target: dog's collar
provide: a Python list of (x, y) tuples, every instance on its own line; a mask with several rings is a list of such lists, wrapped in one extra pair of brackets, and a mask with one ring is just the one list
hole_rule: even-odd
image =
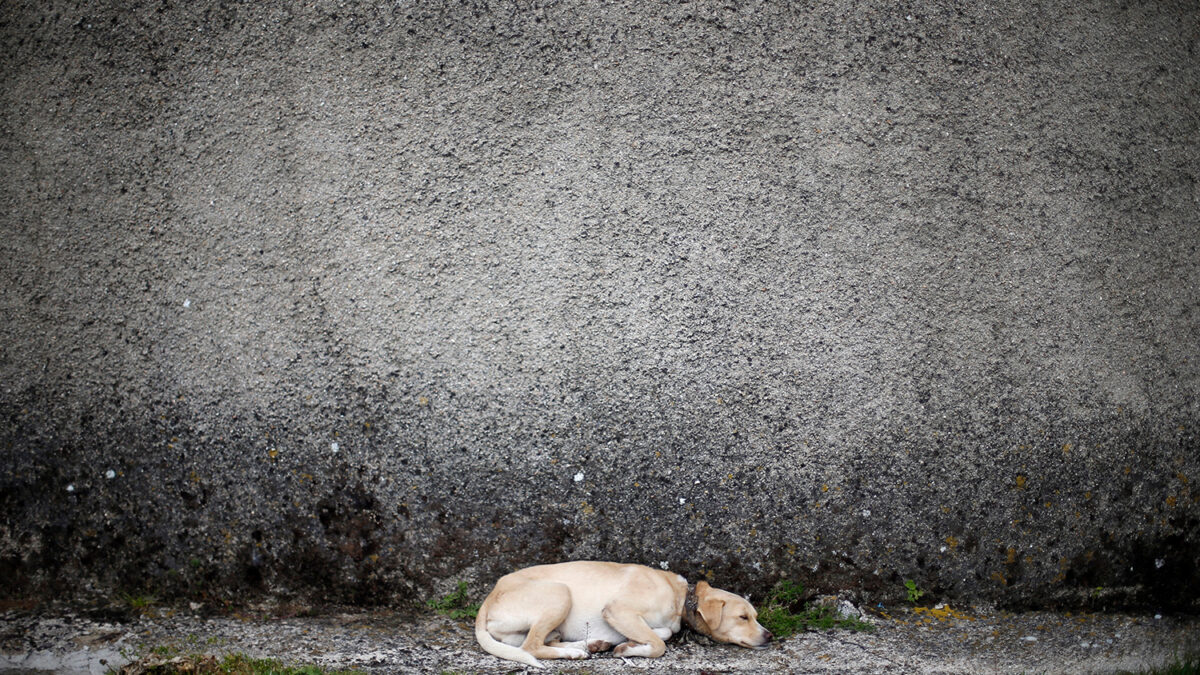
[(684, 621), (695, 631), (707, 636), (711, 636), (711, 629), (699, 612), (698, 607), (698, 598), (695, 584), (688, 584), (687, 592), (685, 598), (683, 616)]

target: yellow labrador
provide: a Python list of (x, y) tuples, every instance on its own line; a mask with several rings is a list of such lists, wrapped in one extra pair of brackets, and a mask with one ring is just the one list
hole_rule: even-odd
[(664, 641), (680, 629), (681, 622), (718, 641), (753, 648), (764, 648), (773, 636), (756, 621), (757, 612), (745, 598), (712, 587), (702, 581), (691, 587), (682, 576), (640, 565), (587, 561), (580, 561), (531, 567), (503, 576), (480, 607), (475, 624), (476, 638), (485, 651), (493, 655), (540, 668), (539, 659), (585, 659), (592, 653), (613, 649), (618, 656), (660, 657), (665, 651)]

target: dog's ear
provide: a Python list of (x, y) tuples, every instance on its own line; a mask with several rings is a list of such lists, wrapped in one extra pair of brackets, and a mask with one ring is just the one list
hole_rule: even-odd
[(711, 592), (711, 587), (705, 581), (701, 581), (696, 584), (697, 606), (698, 612), (710, 629), (714, 629), (720, 625), (725, 602), (722, 598)]

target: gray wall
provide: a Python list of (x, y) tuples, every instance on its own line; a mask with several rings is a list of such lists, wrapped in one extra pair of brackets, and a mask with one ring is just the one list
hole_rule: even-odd
[(597, 557), (657, 564), (757, 593), (781, 576), (894, 601), (909, 577), (935, 595), (1022, 604), (1168, 602), (1195, 608), (1199, 594), (1200, 187), (1200, 13), (1194, 3), (978, 3), (918, 5), (561, 2), (528, 7), (420, 3), (111, 3), (4, 3), (0, 97), (0, 341), (0, 586), (5, 594), (94, 596), (138, 589), (215, 598), (256, 591), (386, 603), (427, 597), (459, 578), (481, 587), (521, 563)]

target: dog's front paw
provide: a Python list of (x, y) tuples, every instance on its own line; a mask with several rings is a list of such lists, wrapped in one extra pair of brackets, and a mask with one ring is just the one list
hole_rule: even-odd
[(563, 655), (562, 658), (571, 659), (586, 659), (590, 656), (589, 652), (580, 649), (570, 648), (562, 648), (561, 651)]

